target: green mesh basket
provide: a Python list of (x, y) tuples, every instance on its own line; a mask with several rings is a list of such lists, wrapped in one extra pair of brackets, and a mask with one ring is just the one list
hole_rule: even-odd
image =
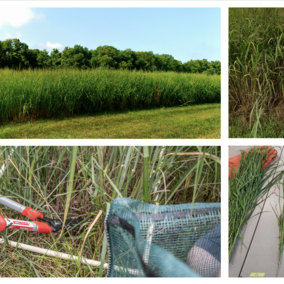
[(158, 206), (141, 202), (136, 200), (124, 198), (117, 198), (112, 203), (108, 214), (105, 220), (105, 228), (109, 251), (109, 265), (107, 275), (109, 277), (182, 277), (215, 276), (220, 269), (220, 256), (218, 262), (212, 255), (220, 254), (220, 234), (218, 241), (214, 233), (218, 227), (220, 233), (221, 211), (220, 203), (202, 203), (175, 205)]

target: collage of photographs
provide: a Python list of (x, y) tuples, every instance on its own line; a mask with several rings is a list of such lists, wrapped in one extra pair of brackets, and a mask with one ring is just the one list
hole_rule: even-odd
[(67, 1), (0, 1), (0, 277), (5, 284), (14, 279), (32, 282), (42, 278), (53, 278), (58, 284), (61, 278), (104, 281), (110, 277), (159, 277), (196, 278), (209, 277), (216, 281), (259, 281), (259, 277), (284, 278), (284, 1), (228, 1), (222, 0), (146, 1)]

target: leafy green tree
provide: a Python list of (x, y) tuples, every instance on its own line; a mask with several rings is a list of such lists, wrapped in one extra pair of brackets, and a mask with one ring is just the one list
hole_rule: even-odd
[(205, 72), (208, 68), (209, 70), (209, 62), (205, 59), (201, 60), (200, 61), (200, 68), (199, 73)]
[(61, 54), (59, 50), (57, 49), (53, 49), (50, 55), (51, 65), (51, 66), (56, 67), (60, 67), (61, 63)]
[(91, 53), (88, 49), (83, 47), (79, 45), (75, 45), (73, 48), (65, 47), (61, 54), (61, 65), (64, 67), (68, 67), (86, 69), (90, 66)]
[(167, 54), (163, 54), (161, 55), (157, 54), (155, 56), (156, 58), (156, 62), (157, 70), (162, 71), (169, 71), (169, 65), (174, 58), (173, 57), (173, 56)]
[(158, 71), (168, 71), (192, 73), (221, 74), (221, 61), (213, 61), (209, 62), (205, 59), (199, 60), (193, 60), (183, 63), (175, 59), (172, 55), (166, 54), (155, 54), (151, 51), (146, 52), (142, 51), (135, 52), (130, 49), (123, 50), (119, 50), (112, 46), (100, 46), (93, 51), (76, 44), (73, 48), (66, 47), (61, 53), (58, 49), (54, 49), (50, 54), (45, 50), (41, 51), (38, 49), (29, 49), (27, 44), (23, 43), (18, 39), (9, 39), (4, 41), (0, 41), (0, 68), (6, 67), (15, 69), (30, 68), (45, 68), (54, 67), (59, 68), (63, 67), (85, 69), (90, 67), (95, 68), (100, 68), (131, 70)]
[(4, 46), (4, 42), (0, 41), (0, 68), (4, 68), (5, 66), (9, 67), (5, 64), (7, 64), (6, 55), (6, 51)]
[(20, 70), (23, 68), (28, 66), (29, 64), (29, 60), (28, 62), (27, 57), (28, 45), (24, 43), (20, 42), (20, 40), (18, 39), (13, 39), (13, 61), (12, 63), (15, 68), (17, 68), (17, 66)]
[(155, 62), (155, 56), (152, 51), (148, 51), (150, 52), (136, 52), (137, 56), (137, 60), (135, 62), (135, 66), (138, 70), (151, 71), (152, 71), (158, 68), (156, 67)]
[(184, 67), (186, 71), (186, 72), (191, 73), (201, 73), (201, 61), (199, 60), (191, 60), (189, 61), (185, 63), (184, 62)]
[(113, 69), (115, 68), (117, 64), (113, 58), (107, 55), (103, 55), (103, 56), (98, 58), (99, 66), (103, 68)]
[(37, 54), (37, 58), (38, 66), (41, 68), (45, 68), (50, 67), (50, 63), (51, 63), (49, 54), (47, 50), (45, 48), (43, 51), (39, 51), (38, 56)]
[(119, 51), (118, 57), (119, 59), (119, 65), (121, 69), (125, 69), (132, 70), (134, 69), (134, 62), (136, 61), (137, 57), (136, 58), (136, 53), (130, 49), (126, 49), (126, 50)]
[(40, 50), (38, 49), (28, 49), (27, 54), (27, 59), (29, 63), (29, 68), (36, 69), (34, 68), (39, 68), (40, 66), (38, 65), (38, 61), (37, 59), (40, 53)]
[(119, 63), (119, 68), (122, 70), (128, 70), (128, 66), (126, 62), (124, 61), (123, 61)]
[(119, 55), (118, 57), (119, 52), (117, 49), (111, 46), (99, 46), (96, 50), (92, 51), (91, 66), (94, 68), (100, 67), (112, 69), (116, 69), (119, 68)]
[(215, 70), (215, 74), (221, 75), (221, 62), (219, 61), (211, 61), (209, 65), (209, 68), (213, 68)]
[(3, 65), (3, 67), (7, 67), (16, 69), (20, 69), (29, 65), (27, 58), (28, 45), (24, 43), (21, 43), (19, 39), (7, 39), (9, 40), (2, 41), (1, 44), (1, 65)]
[(176, 72), (180, 72), (184, 71), (184, 70), (182, 62), (174, 59), (169, 65), (169, 70)]

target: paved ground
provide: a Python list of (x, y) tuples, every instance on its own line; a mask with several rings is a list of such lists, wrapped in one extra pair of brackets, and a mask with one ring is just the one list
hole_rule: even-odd
[[(278, 204), (279, 194), (279, 188), (275, 186), (270, 191), (265, 197), (259, 207), (256, 208), (254, 214), (261, 213), (254, 217), (249, 221), (246, 229), (242, 231), (243, 237), (243, 243), (242, 247), (240, 237), (235, 246), (233, 254), (229, 266), (229, 277), (247, 277), (251, 275), (251, 273), (265, 273), (265, 277), (275, 277), (276, 275), (278, 262), (279, 236), (279, 231), (276, 217), (272, 209)], [(234, 156), (240, 153), (240, 150), (246, 150), (250, 148), (249, 146), (229, 146), (229, 158)], [(284, 277), (284, 251), (282, 254), (282, 261), (279, 272), (279, 277)], [(279, 157), (280, 155), (284, 162), (284, 147), (276, 148)], [(278, 168), (284, 171), (284, 165)], [(284, 202), (282, 198), (281, 205)]]

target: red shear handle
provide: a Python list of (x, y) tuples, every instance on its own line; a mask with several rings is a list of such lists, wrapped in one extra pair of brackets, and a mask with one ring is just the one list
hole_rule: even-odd
[(53, 232), (52, 228), (47, 224), (45, 223), (35, 222), (31, 222), (36, 224), (38, 229), (37, 230), (36, 232), (38, 233), (49, 234)]
[(40, 219), (38, 218), (42, 219), (43, 218), (43, 214), (42, 213), (35, 210), (27, 206), (22, 213), (22, 215), (30, 219), (30, 220), (37, 221)]
[(6, 222), (3, 216), (0, 215), (0, 232), (4, 231), (6, 227)]
[(7, 221), (9, 225), (8, 227), (11, 229), (21, 230), (37, 232), (38, 233), (49, 234), (53, 232), (52, 228), (48, 225), (48, 224), (35, 221), (31, 222), (24, 221), (11, 219), (8, 219), (8, 222), (4, 217), (0, 215), (0, 232), (4, 231), (5, 230), (7, 226)]

